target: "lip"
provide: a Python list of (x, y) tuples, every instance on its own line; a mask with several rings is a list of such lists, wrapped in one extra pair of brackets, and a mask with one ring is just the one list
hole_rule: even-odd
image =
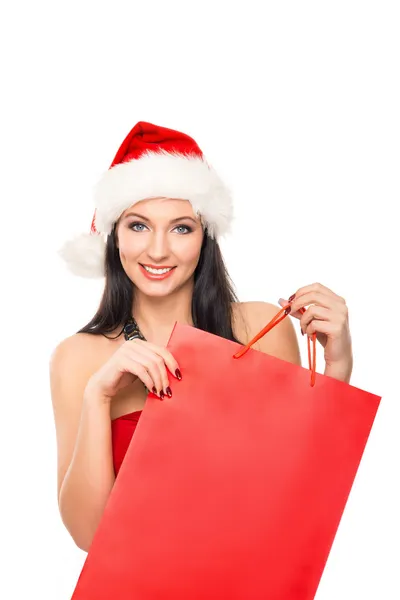
[(138, 263), (142, 266), (151, 267), (149, 268), (157, 269), (172, 268), (175, 266), (171, 265), (160, 265), (146, 264), (142, 263), (144, 264)]
[(150, 273), (145, 269), (143, 265), (139, 263), (140, 268), (145, 277), (146, 277), (151, 280), (161, 280), (165, 279), (171, 275), (174, 271), (174, 267), (161, 266), (145, 265), (152, 268), (170, 268), (171, 270), (166, 273), (157, 275), (155, 274)]

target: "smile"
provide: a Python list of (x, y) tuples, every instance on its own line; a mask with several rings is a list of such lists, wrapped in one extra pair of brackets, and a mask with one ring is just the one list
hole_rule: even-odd
[(155, 268), (149, 267), (145, 265), (142, 265), (147, 272), (155, 274), (163, 274), (169, 272), (174, 267), (159, 268)]
[(139, 263), (142, 271), (145, 276), (150, 279), (163, 279), (169, 276), (170, 274), (176, 267), (169, 267), (157, 268), (145, 265)]

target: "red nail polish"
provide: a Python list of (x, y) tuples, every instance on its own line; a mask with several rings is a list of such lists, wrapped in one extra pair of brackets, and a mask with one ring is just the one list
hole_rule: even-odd
[(161, 400), (163, 400), (165, 396), (164, 392), (161, 390), (160, 392), (160, 396)]
[(166, 389), (167, 396), (168, 395), (171, 399), (172, 395), (172, 391), (170, 387), (168, 386)]
[(295, 294), (294, 294), (290, 296), (288, 300), (288, 302), (292, 302), (295, 298)]
[(176, 369), (175, 374), (178, 380), (181, 380), (182, 379), (182, 375), (179, 369)]
[(157, 391), (155, 387), (153, 385), (152, 392), (153, 394), (157, 395)]
[(302, 329), (301, 328), (301, 333), (304, 337), (304, 333)]

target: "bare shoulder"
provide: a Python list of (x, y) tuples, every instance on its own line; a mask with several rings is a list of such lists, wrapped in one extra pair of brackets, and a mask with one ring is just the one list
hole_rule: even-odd
[(65, 377), (77, 380), (84, 378), (89, 375), (96, 361), (96, 357), (98, 353), (99, 341), (94, 338), (98, 337), (90, 334), (76, 333), (62, 340), (51, 353), (49, 366), (50, 372), (51, 383), (59, 384), (61, 379)]
[(50, 360), (50, 372), (68, 369), (74, 366), (76, 367), (75, 374), (83, 373), (92, 371), (93, 367), (97, 367), (103, 358), (108, 357), (111, 352), (117, 348), (115, 341), (110, 341), (102, 335), (97, 335), (86, 333), (76, 333), (64, 339), (56, 346), (51, 355)]
[(64, 339), (56, 346), (51, 355), (51, 363), (72, 354), (73, 355), (77, 352), (87, 351), (88, 348), (93, 345), (94, 340), (95, 336), (90, 334), (82, 333), (76, 333)]
[(57, 484), (58, 494), (72, 455), (80, 420), (84, 391), (89, 379), (98, 367), (99, 363), (105, 359), (106, 355), (105, 345), (99, 336), (83, 333), (77, 333), (61, 341), (51, 353), (49, 367), (51, 399), (55, 423), (58, 461), (57, 476)]
[[(258, 334), (273, 318), (281, 309), (281, 307), (267, 302), (259, 301), (250, 301), (246, 302), (233, 303), (233, 328), (237, 337), (242, 343), (246, 344)], [(295, 364), (301, 365), (301, 360), (298, 342), (292, 319), (289, 315), (274, 327), (257, 342), (252, 347), (255, 349)]]
[(108, 359), (118, 346), (118, 340), (108, 340), (105, 336), (86, 333), (76, 333), (62, 340), (51, 353), (49, 365), (51, 396), (54, 411), (56, 416), (68, 409), (80, 411), (84, 390), (89, 379), (98, 368)]

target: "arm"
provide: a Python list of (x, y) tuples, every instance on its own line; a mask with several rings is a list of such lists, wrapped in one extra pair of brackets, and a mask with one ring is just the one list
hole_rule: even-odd
[(324, 375), (326, 375), (341, 381), (348, 383), (350, 383), (353, 366), (353, 357), (351, 353), (351, 357), (347, 361), (343, 361), (343, 364), (339, 365), (340, 364), (334, 365), (326, 365)]
[(57, 489), (59, 510), (64, 524), (79, 548), (87, 552), (99, 523), (115, 480), (112, 458), (111, 425), (109, 404), (101, 399), (84, 393), (86, 385), (91, 373), (87, 366), (93, 343), (88, 334), (76, 334), (60, 343), (54, 351), (50, 363), (50, 381), (52, 402), (56, 429), (57, 447)]

